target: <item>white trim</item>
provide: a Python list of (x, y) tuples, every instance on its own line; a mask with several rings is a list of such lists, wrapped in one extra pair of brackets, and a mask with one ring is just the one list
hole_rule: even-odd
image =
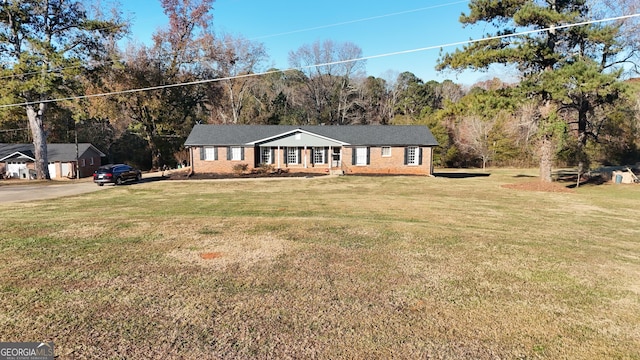
[[(392, 155), (392, 147), (390, 146), (381, 146), (381, 157), (391, 157)], [(385, 154), (385, 149), (388, 149), (388, 154)]]
[(355, 166), (367, 166), (367, 147), (355, 147), (354, 149), (355, 153), (355, 157), (356, 161)]
[[(287, 159), (287, 164), (300, 164), (300, 160), (298, 156), (299, 150), (299, 148), (295, 147), (287, 147), (286, 153)], [(291, 152), (293, 149), (293, 154), (295, 157), (295, 161), (290, 161), (291, 157), (290, 159)]]
[(204, 152), (204, 157), (203, 161), (213, 161), (217, 160), (215, 158), (216, 147), (212, 146), (205, 146), (203, 147), (205, 154)]
[(260, 163), (267, 164), (273, 164), (272, 153), (272, 148), (268, 147), (260, 147)]
[(254, 144), (265, 142), (282, 137), (285, 137), (297, 133), (303, 133), (320, 138), (326, 140), (338, 143), (342, 145), (350, 145), (350, 144), (342, 141), (331, 138), (298, 128), (282, 133), (269, 137), (250, 142), (245, 145), (256, 145)]
[(7, 159), (14, 157), (14, 155), (22, 155), (17, 158), (19, 159), (28, 159), (32, 161), (35, 161), (35, 158), (33, 158), (27, 155), (20, 151), (17, 151), (13, 153), (0, 159), (0, 161), (4, 161)]
[[(419, 166), (420, 162), (420, 151), (418, 146), (408, 146), (407, 149), (407, 165), (410, 166)], [(413, 161), (410, 161), (410, 158), (411, 154), (409, 154), (413, 151), (414, 152), (413, 157)]]
[[(312, 159), (314, 164), (326, 164), (327, 162), (327, 160), (325, 156), (325, 147), (313, 147), (313, 159)], [(319, 153), (322, 160), (323, 161), (317, 161), (317, 157)]]
[[(231, 153), (230, 156), (230, 161), (242, 161), (242, 155), (243, 147), (241, 146), (230, 146), (229, 149)], [(236, 156), (237, 154), (237, 158)]]

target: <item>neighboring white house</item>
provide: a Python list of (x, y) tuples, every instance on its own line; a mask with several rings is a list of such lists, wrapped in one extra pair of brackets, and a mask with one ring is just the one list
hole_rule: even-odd
[[(69, 143), (62, 144), (47, 144), (48, 165), (49, 173), (51, 178), (76, 178), (79, 171), (79, 177), (84, 177), (91, 176), (96, 169), (101, 165), (101, 158), (107, 156), (90, 143), (81, 143), (77, 144)], [(34, 165), (35, 159), (33, 144), (16, 144), (0, 143), (0, 171), (5, 177), (10, 178), (30, 179), (35, 177)]]

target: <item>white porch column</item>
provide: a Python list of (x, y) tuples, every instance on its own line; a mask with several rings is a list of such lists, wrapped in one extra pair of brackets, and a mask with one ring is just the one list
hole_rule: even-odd
[(303, 163), (303, 167), (306, 168), (308, 167), (307, 160), (308, 162), (307, 155), (307, 147), (305, 144), (304, 148)]
[(280, 152), (280, 146), (277, 147), (278, 150), (276, 155), (275, 155), (277, 158), (277, 169), (280, 169), (281, 167), (280, 163), (282, 155)]

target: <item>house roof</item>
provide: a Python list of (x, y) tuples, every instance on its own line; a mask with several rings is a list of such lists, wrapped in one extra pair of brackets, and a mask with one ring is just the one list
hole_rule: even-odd
[(185, 143), (185, 147), (214, 145), (221, 146), (259, 144), (261, 140), (265, 140), (294, 133), (298, 130), (338, 141), (347, 145), (356, 146), (436, 146), (439, 145), (427, 126), (405, 125), (396, 125), (392, 126), (376, 125), (323, 126), (266, 125), (195, 125)]
[[(49, 163), (57, 161), (63, 162), (76, 161), (76, 144), (72, 143), (58, 143), (56, 144), (47, 144), (47, 154)], [(0, 143), (0, 161), (7, 159), (21, 156), (33, 159), (35, 158), (34, 144), (18, 144)], [(78, 143), (78, 154), (80, 158), (84, 157), (87, 152), (91, 151), (102, 157), (106, 156), (106, 155), (89, 143)]]

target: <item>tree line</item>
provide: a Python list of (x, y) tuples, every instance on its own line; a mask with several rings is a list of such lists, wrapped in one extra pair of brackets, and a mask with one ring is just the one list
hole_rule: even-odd
[[(40, 178), (47, 178), (46, 142), (92, 142), (114, 162), (125, 161), (146, 169), (181, 163), (188, 158), (182, 144), (195, 123), (233, 124), (344, 125), (374, 124), (383, 125), (423, 124), (429, 126), (440, 145), (433, 156), (437, 166), (521, 166), (540, 165), (542, 178), (550, 180), (551, 165), (560, 163), (585, 169), (596, 164), (624, 164), (640, 160), (640, 83), (620, 80), (625, 71), (634, 70), (638, 40), (637, 20), (569, 26), (604, 14), (615, 15), (634, 6), (633, 1), (590, 3), (584, 0), (513, 0), (498, 2), (472, 0), (460, 20), (466, 26), (484, 22), (497, 28), (492, 40), (473, 43), (440, 57), (438, 68), (442, 70), (486, 69), (495, 64), (513, 65), (522, 75), (518, 83), (503, 83), (499, 78), (464, 87), (451, 81), (424, 81), (408, 71), (383, 78), (366, 75), (362, 52), (355, 43), (326, 40), (304, 45), (288, 53), (290, 69), (263, 69), (269, 58), (263, 45), (236, 34), (215, 34), (211, 29), (213, 0), (161, 0), (169, 25), (154, 32), (152, 44), (121, 44), (130, 24), (119, 11), (74, 1), (52, 0), (4, 1), (0, 6), (1, 101), (0, 142), (33, 142), (36, 146), (36, 169)], [(536, 29), (540, 32), (520, 32), (524, 29)]]

